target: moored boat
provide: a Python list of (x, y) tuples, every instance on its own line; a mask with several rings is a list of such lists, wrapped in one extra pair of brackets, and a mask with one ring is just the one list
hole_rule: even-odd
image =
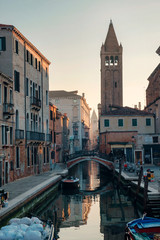
[(156, 234), (160, 234), (160, 219), (148, 217), (144, 216), (144, 217), (137, 219), (134, 220), (128, 223), (127, 222), (125, 237), (126, 240), (144, 240), (142, 239), (148, 240), (155, 239)]
[(71, 189), (75, 188), (79, 188), (79, 179), (77, 178), (75, 178), (71, 176), (70, 177), (63, 179), (62, 180), (62, 188), (71, 188)]

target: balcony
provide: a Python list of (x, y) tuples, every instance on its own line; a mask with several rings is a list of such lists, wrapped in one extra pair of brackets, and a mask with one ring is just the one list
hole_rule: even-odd
[(3, 115), (6, 116), (8, 117), (6, 118), (10, 118), (10, 116), (14, 114), (14, 110), (13, 106), (15, 106), (11, 103), (3, 103)]
[(52, 142), (52, 135), (50, 134), (46, 134), (46, 141), (48, 142)]
[(30, 99), (30, 103), (33, 110), (34, 109), (38, 111), (39, 111), (41, 107), (41, 100), (35, 97), (31, 97)]
[(40, 132), (27, 131), (27, 140), (34, 140), (41, 141), (45, 141), (45, 134)]
[(16, 129), (15, 132), (15, 139), (17, 140), (24, 139), (24, 130)]

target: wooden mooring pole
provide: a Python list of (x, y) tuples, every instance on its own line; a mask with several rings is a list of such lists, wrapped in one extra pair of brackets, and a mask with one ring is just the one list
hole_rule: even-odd
[(119, 183), (121, 179), (122, 167), (122, 159), (120, 157), (119, 162), (119, 172), (118, 181)]
[(148, 177), (145, 177), (144, 180), (144, 209), (148, 208), (147, 207), (148, 195)]
[(139, 174), (138, 182), (137, 189), (135, 196), (135, 200), (137, 200), (137, 197), (140, 190), (140, 186), (142, 181), (143, 173), (143, 167), (141, 166)]

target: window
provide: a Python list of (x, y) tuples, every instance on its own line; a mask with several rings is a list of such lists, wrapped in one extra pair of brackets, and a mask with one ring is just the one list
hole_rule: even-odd
[(46, 162), (45, 153), (45, 147), (43, 147), (43, 154), (44, 164)]
[(49, 129), (48, 118), (46, 121), (46, 133), (48, 134), (49, 133)]
[(118, 125), (119, 127), (123, 127), (123, 119), (118, 119)]
[(38, 131), (38, 117), (36, 113), (35, 118), (35, 122), (36, 126), (35, 127), (37, 133)]
[(20, 166), (20, 162), (19, 155), (20, 157), (19, 151), (19, 147), (16, 147), (16, 168), (19, 168)]
[(109, 119), (105, 119), (104, 121), (104, 125), (105, 127), (109, 127)]
[(115, 88), (117, 88), (117, 82), (115, 82)]
[(151, 126), (151, 119), (150, 118), (146, 118), (146, 126)]
[(33, 55), (31, 53), (30, 58), (30, 64), (33, 65)]
[(38, 70), (41, 71), (41, 64), (39, 60), (38, 65)]
[(47, 146), (47, 163), (49, 163), (49, 148)]
[(20, 73), (15, 70), (14, 73), (14, 83), (15, 91), (21, 92), (20, 91)]
[(14, 144), (13, 143), (13, 129), (14, 128), (10, 127), (10, 145)]
[(33, 161), (34, 157), (33, 152), (33, 147), (32, 145), (31, 152), (31, 160), (33, 166)]
[(16, 129), (19, 129), (19, 112), (20, 111), (16, 110)]
[(13, 102), (13, 91), (14, 90), (10, 89), (10, 101), (11, 105)]
[(31, 131), (33, 131), (33, 113), (31, 113)]
[(105, 59), (105, 66), (108, 66), (109, 64), (109, 56), (106, 56)]
[(53, 111), (50, 110), (50, 120), (53, 120)]
[(37, 58), (35, 58), (35, 67), (37, 70)]
[(0, 83), (0, 104), (2, 104), (2, 85)]
[(6, 38), (4, 37), (0, 37), (0, 51), (5, 51), (6, 49)]
[(29, 80), (30, 79), (26, 78), (26, 96), (29, 96)]
[(27, 51), (27, 61), (29, 64), (30, 60), (30, 54), (28, 50)]
[(2, 125), (2, 145), (7, 145), (8, 142), (7, 139), (8, 141), (7, 137), (9, 129), (9, 127), (7, 126)]
[(153, 143), (158, 143), (158, 136), (154, 136), (153, 139)]
[(18, 42), (19, 41), (15, 40), (15, 44), (14, 49), (15, 47), (15, 53), (19, 54), (18, 53)]
[(41, 99), (41, 88), (42, 87), (38, 86), (38, 97), (40, 101)]
[(28, 145), (27, 150), (27, 166), (30, 166), (30, 149)]
[(48, 105), (48, 91), (46, 89), (46, 105)]
[(115, 60), (114, 65), (117, 66), (118, 64), (118, 60), (119, 62), (118, 57), (119, 56), (115, 56)]
[(6, 144), (5, 143), (5, 127), (6, 126), (2, 125), (2, 145)]
[(39, 117), (39, 132), (41, 132), (41, 117)]
[(132, 126), (137, 126), (137, 119), (132, 119)]
[(27, 113), (27, 119), (26, 126), (26, 130), (29, 131), (29, 113)]

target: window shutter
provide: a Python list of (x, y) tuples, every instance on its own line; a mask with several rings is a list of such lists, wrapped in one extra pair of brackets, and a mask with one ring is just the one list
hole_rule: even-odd
[(6, 51), (6, 38), (4, 37), (2, 37), (2, 50), (5, 51)]

